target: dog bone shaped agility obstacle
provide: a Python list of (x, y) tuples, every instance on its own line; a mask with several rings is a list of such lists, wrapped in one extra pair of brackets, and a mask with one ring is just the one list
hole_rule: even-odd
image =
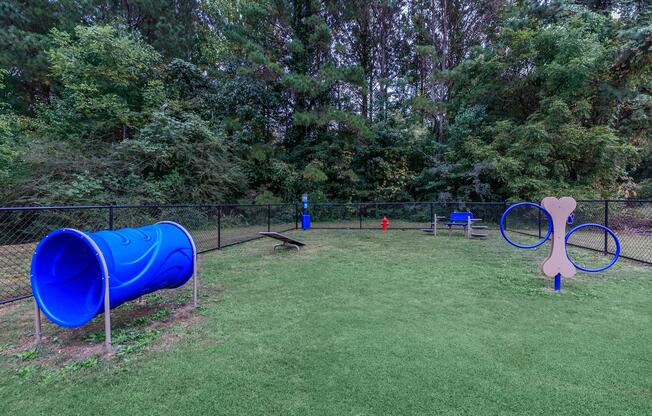
[(563, 197), (559, 199), (552, 197), (547, 197), (542, 200), (541, 205), (549, 214), (552, 220), (552, 241), (550, 254), (546, 260), (542, 263), (541, 268), (543, 274), (549, 277), (555, 277), (558, 273), (563, 277), (573, 277), (576, 273), (576, 268), (567, 256), (565, 239), (566, 235), (566, 226), (568, 218), (574, 211), (577, 205), (576, 200), (571, 197)]
[[(573, 277), (578, 269), (587, 272), (598, 272), (606, 270), (613, 266), (619, 258), (621, 249), (619, 240), (613, 231), (605, 226), (593, 223), (588, 223), (577, 226), (566, 234), (566, 223), (572, 223), (574, 218), (573, 213), (577, 204), (572, 197), (563, 197), (559, 199), (552, 197), (545, 197), (540, 205), (530, 202), (522, 202), (509, 206), (502, 215), (500, 221), (500, 231), (505, 240), (510, 244), (518, 248), (533, 249), (545, 243), (550, 237), (552, 242), (550, 253), (541, 266), (541, 270), (546, 276), (555, 278), (555, 291), (559, 292), (561, 287), (561, 277)], [(605, 239), (604, 253), (607, 254), (607, 236), (611, 236), (615, 248), (612, 260), (604, 266), (596, 268), (589, 268), (576, 264), (569, 256), (567, 250), (568, 240), (574, 232), (589, 228), (597, 229), (604, 233)], [(529, 245), (519, 244), (509, 239), (506, 233), (507, 227), (507, 217), (509, 213), (519, 207), (530, 207), (538, 209), (540, 213), (547, 217), (548, 225), (547, 233), (539, 242)], [(539, 215), (539, 237), (541, 237), (541, 215)]]

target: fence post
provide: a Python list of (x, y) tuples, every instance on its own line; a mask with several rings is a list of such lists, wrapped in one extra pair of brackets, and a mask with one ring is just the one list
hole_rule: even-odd
[(35, 333), (35, 337), (37, 344), (40, 344), (42, 340), (42, 336), (41, 313), (40, 308), (35, 298), (34, 300), (34, 317)]
[[(609, 201), (605, 199), (604, 204), (604, 226), (608, 228), (609, 226)], [(608, 255), (608, 233), (605, 229), (604, 234), (604, 255)]]
[(109, 206), (109, 230), (113, 230), (114, 228), (114, 215), (113, 206)]
[(269, 203), (267, 206), (267, 230), (268, 232), (271, 231), (271, 206)]
[(222, 207), (218, 205), (217, 210), (217, 238), (218, 240), (217, 245), (217, 249), (220, 250), (221, 248), (221, 219)]
[(295, 230), (298, 229), (299, 216), (298, 211), (299, 211), (298, 204), (296, 201), (294, 204), (294, 214), (295, 226)]
[(360, 202), (358, 205), (358, 209), (359, 225), (359, 229), (362, 229), (362, 205)]
[[(505, 200), (504, 205), (503, 214), (508, 208), (508, 201), (506, 201)], [(507, 230), (507, 219), (506, 217), (503, 226), (504, 230)], [(502, 213), (501, 216), (502, 218)]]
[(542, 230), (542, 211), (539, 209), (537, 210), (538, 214), (538, 238), (541, 238)]
[(435, 220), (434, 205), (432, 201), (429, 203), (430, 209), (430, 213), (431, 227), (433, 227), (434, 229)]

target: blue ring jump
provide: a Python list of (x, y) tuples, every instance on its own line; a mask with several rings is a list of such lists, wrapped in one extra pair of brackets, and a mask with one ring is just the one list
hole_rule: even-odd
[[(537, 204), (530, 202), (522, 202), (513, 205), (508, 208), (502, 215), (500, 221), (500, 231), (505, 240), (510, 244), (518, 248), (531, 249), (535, 248), (545, 243), (553, 232), (553, 222), (551, 217), (547, 210), (546, 210), (541, 206)], [(547, 233), (543, 239), (539, 242), (535, 244), (531, 245), (521, 245), (510, 240), (506, 235), (504, 226), (505, 224), (505, 220), (509, 212), (520, 206), (532, 206), (537, 208), (543, 212), (546, 216), (548, 220), (548, 229)]]
[[(621, 248), (620, 241), (612, 230), (602, 225), (593, 223), (587, 223), (575, 227), (566, 234), (564, 240), (566, 256), (576, 269), (591, 273), (600, 272), (606, 270), (613, 266), (617, 261), (620, 255)], [(508, 243), (518, 248), (533, 249), (545, 243), (550, 237), (553, 232), (553, 222), (550, 214), (546, 209), (539, 205), (531, 202), (522, 202), (510, 206), (502, 215), (500, 221), (500, 230), (503, 237)], [(613, 259), (607, 265), (593, 269), (583, 267), (575, 263), (570, 256), (568, 252), (568, 240), (573, 233), (587, 227), (593, 227), (598, 228), (606, 232), (614, 239), (616, 247)], [(543, 239), (535, 244), (531, 245), (521, 245), (510, 240), (507, 236), (505, 230), (505, 224), (506, 218), (510, 211), (520, 206), (531, 206), (538, 209), (545, 214), (548, 220), (548, 229), (547, 233)], [(555, 288), (559, 291), (560, 280), (558, 275), (555, 281)], [(567, 223), (571, 224), (574, 220), (574, 213), (567, 219)]]
[[(565, 237), (565, 241), (566, 255), (569, 261), (578, 269), (587, 272), (600, 272), (608, 269), (614, 265), (618, 259), (620, 255), (621, 248), (619, 240), (611, 229), (608, 228), (599, 224), (590, 223), (586, 223), (578, 226), (574, 228), (567, 233)], [(613, 258), (610, 263), (606, 265), (599, 268), (594, 269), (590, 269), (580, 266), (574, 262), (568, 253), (568, 241), (571, 235), (575, 232), (581, 229), (587, 227), (595, 227), (603, 230), (612, 236), (615, 242), (616, 246), (616, 250)]]

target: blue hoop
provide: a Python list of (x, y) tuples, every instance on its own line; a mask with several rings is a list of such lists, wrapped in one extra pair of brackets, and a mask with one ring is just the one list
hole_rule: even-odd
[[(552, 219), (548, 211), (539, 205), (531, 202), (523, 202), (510, 206), (502, 215), (500, 221), (500, 230), (502, 235), (507, 242), (512, 245), (519, 248), (532, 249), (537, 247), (545, 243), (551, 235), (553, 230), (553, 226)], [(532, 206), (537, 208), (543, 212), (546, 216), (548, 220), (548, 231), (545, 237), (539, 242), (533, 245), (521, 245), (514, 242), (509, 239), (506, 235), (504, 227), (505, 220), (508, 213), (513, 209), (520, 206)]]
[[(599, 224), (587, 223), (578, 226), (569, 231), (566, 235), (565, 240), (565, 248), (567, 257), (572, 264), (578, 269), (587, 272), (598, 272), (606, 270), (613, 266), (619, 258), (621, 248), (619, 240), (613, 232), (612, 230), (606, 227)], [(568, 253), (568, 241), (572, 233), (586, 227), (595, 227), (603, 230), (610, 234), (614, 240), (616, 244), (616, 250), (613, 258), (611, 262), (604, 266), (600, 268), (594, 269), (588, 269), (580, 266), (575, 263), (571, 258)]]

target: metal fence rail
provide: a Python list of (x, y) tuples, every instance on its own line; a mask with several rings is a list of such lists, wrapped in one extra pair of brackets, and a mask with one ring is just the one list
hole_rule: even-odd
[[(138, 206), (134, 205), (112, 206), (107, 205), (91, 206), (29, 207), (0, 208), (0, 304), (31, 296), (29, 272), (32, 253), (37, 243), (48, 233), (59, 228), (74, 228), (91, 232), (99, 230), (141, 226), (165, 220), (178, 222), (188, 229), (194, 238), (199, 252), (214, 250), (259, 238), (259, 231), (275, 231), (282, 232), (298, 228), (300, 223), (300, 204), (249, 205), (224, 204), (216, 205), (172, 205)], [(430, 226), (433, 215), (448, 216), (451, 211), (470, 211), (489, 224), (497, 224), (503, 211), (510, 205), (505, 202), (432, 202), (313, 203), (310, 208), (313, 229), (380, 229), (380, 221), (385, 215), (389, 220), (389, 229), (422, 229)], [(617, 234), (621, 242), (623, 257), (652, 265), (652, 201), (616, 200), (588, 200), (577, 202), (576, 223), (598, 223), (609, 227)], [(524, 215), (519, 219), (517, 214), (512, 220), (513, 229), (536, 238), (547, 226), (544, 220)], [(572, 244), (591, 250), (613, 253), (612, 245), (605, 235), (587, 234)]]
[(176, 205), (142, 206), (25, 207), (13, 208), (0, 208), (0, 304), (6, 303), (31, 296), (29, 273), (32, 254), (38, 242), (50, 232), (60, 228), (73, 228), (91, 232), (107, 229), (118, 229), (128, 227), (137, 227), (165, 220), (178, 222), (191, 232), (200, 253), (218, 249), (258, 238), (260, 231), (277, 231), (281, 232), (296, 228), (298, 223), (298, 206), (294, 204), (281, 204), (279, 205)]
[(505, 202), (470, 202), (466, 201), (440, 202), (378, 202), (356, 203), (316, 203), (311, 206), (310, 211), (312, 222), (312, 228), (319, 229), (380, 229), (380, 222), (383, 217), (389, 218), (389, 229), (419, 230), (430, 226), (434, 215), (447, 217), (451, 211), (471, 211), (476, 216), (487, 222), (497, 224), (506, 206)]

